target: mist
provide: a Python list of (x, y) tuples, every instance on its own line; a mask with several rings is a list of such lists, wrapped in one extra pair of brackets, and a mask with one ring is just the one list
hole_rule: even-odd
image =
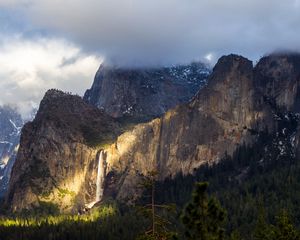
[(0, 104), (16, 104), (21, 107), (24, 116), (32, 106), (37, 106), (46, 90), (53, 87), (72, 92), (82, 95), (85, 90), (91, 86), (95, 74), (102, 60), (123, 67), (139, 67), (178, 64), (194, 61), (203, 61), (212, 65), (224, 54), (236, 53), (244, 56), (255, 62), (263, 55), (277, 51), (300, 51), (300, 33), (299, 29), (300, 19), (300, 0), (288, 0), (284, 1), (272, 0), (261, 1), (257, 0), (248, 1), (234, 0), (223, 1), (217, 0), (163, 0), (64, 0), (0, 0), (0, 62), (1, 66), (0, 73)]

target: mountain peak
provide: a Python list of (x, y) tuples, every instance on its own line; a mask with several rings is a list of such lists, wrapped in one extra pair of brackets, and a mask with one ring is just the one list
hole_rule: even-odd
[(132, 117), (140, 119), (149, 119), (160, 116), (168, 110), (180, 103), (188, 102), (196, 93), (201, 88), (206, 85), (206, 80), (211, 71), (204, 64), (198, 63), (194, 63), (187, 65), (179, 65), (170, 67), (150, 68), (134, 68), (130, 69), (107, 66), (104, 62), (98, 70), (93, 84), (91, 89), (87, 90), (84, 96), (85, 100), (98, 108), (102, 109), (111, 116), (118, 118), (123, 117)]
[(263, 57), (256, 65), (254, 70), (255, 78), (255, 84), (258, 89), (262, 92), (262, 94), (279, 107), (285, 108), (287, 110), (293, 110), (299, 112), (300, 110), (300, 99), (298, 91), (299, 87), (300, 71), (300, 53), (276, 53)]
[(252, 69), (253, 67), (252, 61), (251, 61), (244, 57), (239, 55), (231, 54), (230, 55), (222, 56), (218, 61), (215, 66), (213, 70), (215, 72), (228, 72), (233, 70), (233, 68), (244, 69)]

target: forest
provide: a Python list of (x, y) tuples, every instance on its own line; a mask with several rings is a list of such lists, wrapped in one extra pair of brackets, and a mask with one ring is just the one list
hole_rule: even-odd
[(31, 239), (122, 239), (126, 240), (159, 239), (237, 239), (251, 240), (270, 239), (300, 239), (299, 231), (300, 223), (300, 166), (293, 145), (294, 134), (298, 121), (292, 114), (287, 122), (282, 117), (278, 125), (279, 132), (270, 134), (267, 129), (260, 132), (253, 132), (256, 138), (255, 143), (250, 146), (243, 144), (230, 156), (226, 153), (224, 159), (213, 165), (207, 165), (195, 170), (193, 174), (184, 176), (180, 173), (174, 178), (167, 179), (162, 182), (156, 180), (158, 172), (149, 172), (141, 184), (145, 193), (135, 205), (127, 205), (108, 198), (101, 205), (82, 215), (61, 215), (52, 205), (43, 205), (39, 208), (16, 215), (8, 215), (2, 210), (0, 221), (0, 239)]

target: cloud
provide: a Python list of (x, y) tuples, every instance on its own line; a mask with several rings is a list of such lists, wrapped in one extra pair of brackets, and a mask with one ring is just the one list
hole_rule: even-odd
[(57, 88), (82, 95), (84, 91), (91, 85), (94, 75), (101, 61), (97, 56), (84, 54), (78, 47), (64, 40), (53, 38), (47, 38), (25, 39), (21, 36), (13, 36), (7, 37), (1, 36), (0, 55), (0, 104), (13, 104), (17, 106), (24, 117), (26, 117), (32, 109), (32, 107), (36, 107), (47, 89), (53, 88)]
[(253, 60), (257, 60), (261, 56), (276, 50), (289, 50), (300, 51), (300, 0), (250, 0), (131, 0), (0, 0), (0, 92), (0, 103), (16, 103), (22, 110), (24, 116), (29, 110), (31, 105), (37, 105), (45, 91), (50, 88), (57, 88), (81, 94), (90, 86), (97, 68), (103, 57), (108, 61), (124, 66), (133, 65), (137, 66), (182, 63), (198, 60), (213, 63), (223, 54), (236, 53), (241, 54)]
[(45, 29), (76, 42), (87, 51), (95, 51), (120, 64), (161, 64), (183, 62), (187, 62), (194, 59), (205, 59), (206, 55), (216, 56), (214, 60), (221, 55), (233, 52), (242, 54), (253, 59), (257, 58), (265, 53), (280, 49), (295, 50), (300, 50), (300, 33), (299, 29), (300, 17), (300, 12), (299, 0), (250, 0), (200, 0), (97, 0), (42, 0), (2, 0), (3, 4), (12, 6), (14, 2), (20, 4), (15, 4), (14, 8), (26, 15), (30, 22), (38, 28)]

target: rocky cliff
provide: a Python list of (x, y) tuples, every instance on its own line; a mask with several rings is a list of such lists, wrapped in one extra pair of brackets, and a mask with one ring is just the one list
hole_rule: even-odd
[(113, 141), (118, 132), (118, 125), (112, 118), (108, 116), (102, 111), (87, 104), (78, 96), (74, 96), (66, 94), (57, 90), (49, 90), (45, 95), (41, 103), (35, 119), (27, 124), (23, 127), (19, 150), (17, 155), (17, 159), (13, 168), (9, 186), (9, 191), (7, 197), (7, 201), (11, 203), (14, 210), (26, 209), (47, 203), (56, 204), (60, 206), (61, 210), (69, 211), (75, 206), (90, 202), (94, 199), (96, 172), (94, 171), (97, 167), (96, 156), (98, 151), (96, 147), (101, 148)]
[[(299, 96), (299, 55), (286, 55), (282, 54), (265, 57), (254, 68), (251, 61), (240, 56), (232, 55), (222, 57), (215, 66), (206, 86), (187, 104), (179, 105), (162, 116), (149, 122), (139, 124), (124, 132), (124, 126), (120, 126), (115, 120), (104, 113), (84, 103), (80, 98), (54, 91), (48, 92), (42, 102), (36, 118), (33, 122), (26, 125), (23, 129), (20, 148), (12, 174), (7, 201), (15, 211), (45, 202), (55, 203), (63, 210), (77, 209), (94, 200), (96, 189), (97, 160), (100, 150), (105, 152), (105, 162), (104, 197), (112, 197), (125, 201), (135, 200), (139, 194), (137, 187), (140, 177), (153, 169), (158, 169), (160, 179), (175, 175), (180, 172), (191, 173), (203, 164), (215, 164), (226, 154), (230, 154), (242, 143), (251, 144), (260, 132), (267, 128), (271, 133), (277, 130), (277, 118), (292, 110), (297, 111)], [(293, 144), (297, 148), (298, 138)]]
[(149, 123), (136, 126), (131, 132), (127, 132), (119, 137), (114, 145), (107, 149), (109, 172), (116, 176), (123, 176), (114, 183), (117, 188), (115, 192), (117, 198), (127, 200), (135, 198), (138, 191), (132, 186), (137, 186), (140, 175), (146, 174), (149, 169), (158, 169), (160, 179), (176, 175), (179, 171), (184, 174), (191, 173), (204, 163), (216, 164), (224, 155), (226, 151), (230, 155), (240, 143), (250, 143), (255, 137), (254, 132), (264, 128), (266, 119), (265, 115), (268, 111), (260, 102), (260, 96), (254, 87), (254, 79), (252, 62), (240, 56), (230, 55), (220, 59), (216, 65), (206, 87), (201, 90), (189, 104), (179, 106), (167, 112), (164, 116)]
[(300, 112), (300, 95), (299, 97), (300, 91), (299, 87), (300, 75), (300, 54), (291, 53), (289, 54), (274, 54), (270, 56), (264, 57), (261, 59), (255, 68), (254, 72), (255, 76), (255, 86), (259, 89), (263, 96), (267, 98), (274, 104), (281, 108), (281, 110), (288, 111), (293, 111)]
[(201, 88), (206, 84), (210, 69), (203, 64), (195, 62), (189, 65), (182, 65), (162, 68), (142, 69), (124, 69), (105, 65), (105, 62), (100, 66), (91, 89), (87, 90), (84, 97), (86, 101), (99, 108), (104, 110), (105, 112), (114, 117), (134, 117), (140, 120), (150, 119), (161, 115), (171, 108), (180, 103), (188, 102), (196, 93)]

